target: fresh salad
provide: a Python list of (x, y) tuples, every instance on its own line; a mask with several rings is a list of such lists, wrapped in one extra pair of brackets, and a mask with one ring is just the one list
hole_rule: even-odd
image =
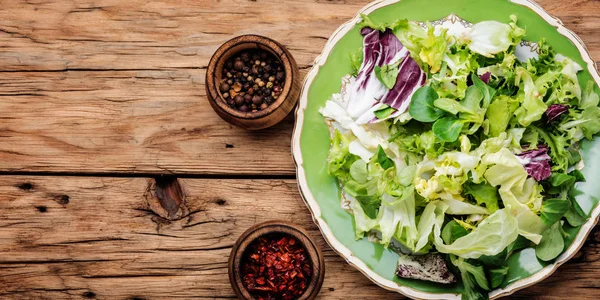
[(341, 91), (330, 99), (320, 111), (332, 128), (332, 139), (328, 162), (328, 172), (340, 181), (344, 206), (354, 216), (356, 239), (376, 234), (376, 241), (386, 246), (399, 245), (400, 259), (396, 275), (448, 284), (459, 278), (463, 286), (462, 299), (482, 299), (488, 297), (488, 291), (500, 287), (508, 270), (507, 259), (518, 250), (533, 246), (539, 260), (552, 261), (563, 252), (568, 234), (564, 226), (578, 227), (587, 221), (587, 216), (574, 199), (578, 192), (574, 187), (575, 183), (585, 180), (580, 170), (583, 165), (578, 149), (578, 141), (591, 138), (600, 130), (599, 98), (593, 82), (579, 83), (577, 73), (583, 69), (577, 62), (556, 52), (543, 40), (537, 42), (537, 57), (521, 61), (515, 55), (526, 31), (517, 25), (517, 18), (511, 15), (509, 23), (482, 21), (461, 32), (450, 31), (446, 28), (399, 19), (394, 24), (376, 24), (366, 16), (362, 16), (361, 31), (364, 46), (350, 54), (353, 73), (343, 78)]

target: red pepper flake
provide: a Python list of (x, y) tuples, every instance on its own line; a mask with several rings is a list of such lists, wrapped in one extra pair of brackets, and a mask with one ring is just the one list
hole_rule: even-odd
[(250, 245), (242, 263), (242, 275), (243, 281), (248, 290), (259, 300), (275, 299), (290, 300), (299, 298), (305, 291), (312, 275), (312, 268), (308, 259), (305, 248), (294, 238), (286, 235), (267, 235), (259, 238)]

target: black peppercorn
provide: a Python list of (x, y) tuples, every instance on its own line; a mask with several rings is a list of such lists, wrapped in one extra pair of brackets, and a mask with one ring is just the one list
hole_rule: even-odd
[(232, 57), (226, 62), (222, 72), (225, 81), (219, 85), (219, 89), (228, 105), (242, 112), (254, 112), (266, 109), (272, 103), (279, 97), (285, 77), (285, 73), (279, 61), (271, 53), (257, 49), (246, 50)]
[(256, 96), (252, 97), (252, 103), (255, 105), (259, 105), (263, 102), (263, 98), (262, 96), (254, 95)]
[(276, 79), (279, 81), (283, 81), (285, 78), (285, 73), (283, 72), (277, 72), (275, 76), (275, 80)]
[(223, 93), (227, 92), (231, 89), (230, 88), (229, 84), (228, 84), (224, 82), (220, 84), (220, 91)]
[(234, 100), (235, 104), (239, 106), (239, 105), (243, 105), (244, 103), (244, 97), (240, 96), (242, 95), (238, 95), (236, 96), (235, 96)]
[(244, 66), (244, 62), (240, 60), (236, 60), (234, 64), (234, 68), (239, 71), (242, 71)]
[(244, 52), (240, 55), (240, 59), (244, 62), (248, 62), (250, 59), (250, 54), (249, 56), (248, 52)]

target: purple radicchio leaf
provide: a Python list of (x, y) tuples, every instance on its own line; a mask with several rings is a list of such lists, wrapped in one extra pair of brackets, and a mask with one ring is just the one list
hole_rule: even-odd
[[(385, 94), (387, 89), (377, 78), (374, 72), (374, 68), (378, 65), (382, 50), (379, 31), (373, 30), (367, 33), (365, 29), (366, 34), (363, 39), (363, 61), (356, 78), (350, 89), (348, 89), (348, 99), (347, 110), (350, 116), (358, 122), (365, 123), (372, 118), (373, 113), (371, 111), (373, 106), (377, 104), (379, 99)], [(362, 119), (366, 119), (366, 121), (359, 121)]]
[[(420, 87), (424, 85), (427, 78), (426, 73), (422, 71), (416, 61), (410, 57), (408, 50), (404, 48), (396, 36), (388, 29), (383, 35), (382, 41), (382, 46), (388, 53), (385, 58), (390, 58), (387, 64), (401, 60), (398, 70), (399, 70), (395, 85), (381, 99), (381, 103), (387, 105), (395, 110), (392, 114), (384, 119), (396, 117), (407, 111), (413, 93)], [(375, 122), (382, 121), (377, 118), (373, 118), (370, 122)]]
[(373, 31), (375, 30), (369, 27), (365, 27), (361, 29), (360, 33), (363, 37), (372, 32)]
[[(383, 121), (375, 116), (374, 112), (386, 105), (395, 111), (385, 119), (396, 117), (407, 110), (413, 93), (420, 87), (425, 84), (426, 75), (410, 56), (408, 51), (390, 29), (383, 32), (366, 27), (361, 30), (363, 37), (363, 62), (349, 94), (348, 111), (349, 115), (356, 120), (356, 124), (360, 124)], [(399, 74), (393, 87), (390, 91), (382, 84), (376, 76), (374, 70), (376, 66), (380, 67), (394, 63), (400, 61)]]
[(487, 72), (485, 73), (478, 77), (485, 83), (488, 84), (491, 77), (491, 72)]
[(545, 115), (547, 119), (547, 123), (549, 123), (556, 119), (563, 114), (568, 111), (569, 107), (567, 105), (559, 104), (551, 104), (547, 109), (545, 113)]
[(548, 149), (546, 145), (538, 145), (537, 149), (525, 151), (517, 155), (518, 159), (523, 165), (527, 172), (529, 176), (533, 177), (537, 181), (546, 180), (551, 174), (551, 168), (550, 164), (551, 158), (547, 153)]

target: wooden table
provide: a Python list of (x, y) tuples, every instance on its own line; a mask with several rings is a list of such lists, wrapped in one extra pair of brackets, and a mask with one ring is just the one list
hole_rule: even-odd
[[(211, 54), (222, 42), (240, 34), (255, 33), (272, 37), (291, 49), (304, 75), (332, 32), (368, 2), (364, 0), (223, 0), (219, 1), (197, 0), (82, 0), (78, 1), (0, 0), (0, 299), (158, 299), (233, 298), (226, 269), (230, 248), (238, 236), (252, 224), (273, 219), (285, 219), (307, 228), (325, 252), (327, 275), (320, 296), (325, 299), (394, 299), (402, 296), (379, 288), (346, 263), (326, 245), (298, 193), (290, 147), (293, 118), (262, 132), (249, 132), (229, 126), (214, 113), (205, 98), (204, 73)], [(600, 231), (595, 231), (575, 258), (542, 283), (517, 293), (518, 297), (561, 298), (565, 297), (597, 299), (600, 294)], [(544, 0), (540, 4), (580, 35), (596, 60), (600, 60), (600, 1)]]

